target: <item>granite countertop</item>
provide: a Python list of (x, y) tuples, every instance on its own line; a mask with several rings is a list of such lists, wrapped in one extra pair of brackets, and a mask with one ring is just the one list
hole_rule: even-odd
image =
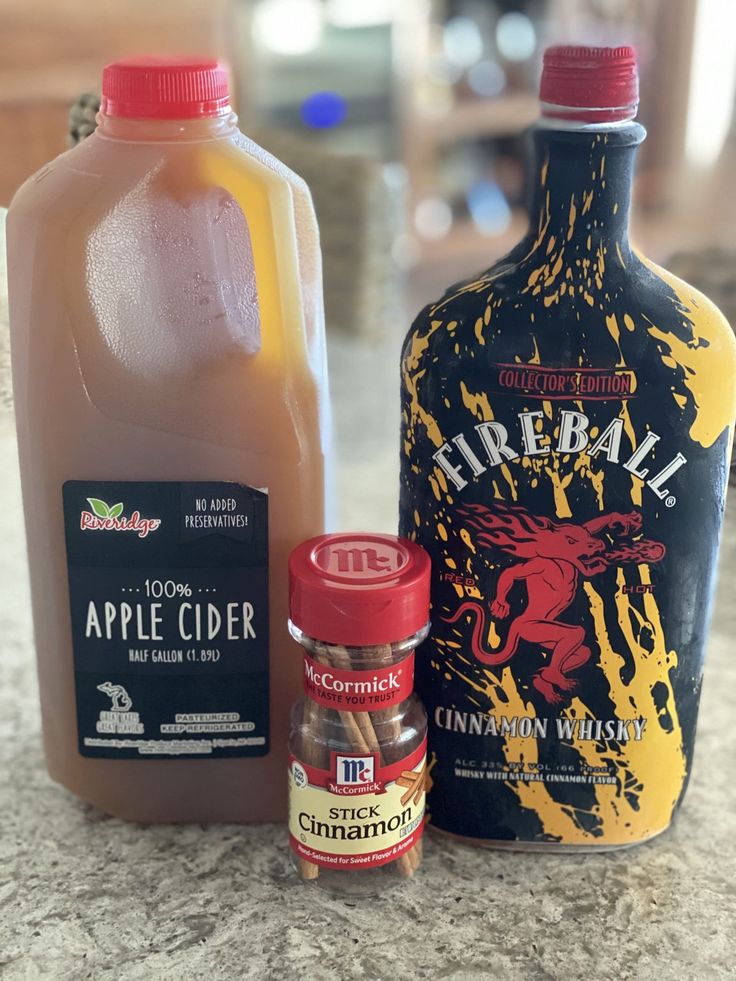
[[(736, 513), (727, 518), (718, 603), (710, 643), (695, 764), (690, 790), (674, 827), (660, 839), (632, 850), (599, 855), (547, 856), (477, 850), (430, 837), (421, 874), (386, 896), (365, 902), (341, 902), (295, 880), (291, 873), (283, 827), (135, 826), (110, 818), (80, 803), (47, 777), (42, 756), (17, 467), (11, 415), (0, 413), (0, 522), (3, 643), (0, 670), (0, 974), (4, 981), (140, 981), (228, 981), (301, 978), (329, 981), (348, 979), (484, 979), (683, 979), (735, 978), (734, 917), (736, 910), (736, 790), (733, 761), (736, 756), (736, 665), (732, 653), (736, 622), (732, 582), (736, 572)], [(341, 461), (338, 477), (340, 527), (395, 528), (397, 437), (397, 340), (371, 347), (336, 336), (331, 339), (336, 424)]]

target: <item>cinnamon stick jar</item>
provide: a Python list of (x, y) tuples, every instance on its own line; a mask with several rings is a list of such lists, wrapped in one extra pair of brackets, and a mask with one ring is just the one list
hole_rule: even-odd
[(290, 556), (290, 632), (304, 650), (304, 694), (292, 710), (289, 746), (289, 837), (294, 864), (301, 878), (344, 895), (370, 895), (413, 875), (421, 864), (425, 801), (427, 720), (425, 710), (413, 691), (414, 650), (428, 633), (430, 562), (426, 552), (412, 542), (389, 535), (341, 534), (321, 536), (299, 545)]

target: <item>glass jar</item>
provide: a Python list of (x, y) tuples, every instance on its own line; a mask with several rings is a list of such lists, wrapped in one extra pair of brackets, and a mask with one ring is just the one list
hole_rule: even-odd
[[(401, 550), (425, 571), (413, 586), (422, 592), (424, 602), (407, 617), (406, 595), (398, 615), (391, 608), (401, 576), (389, 577), (380, 591), (374, 576), (353, 591), (333, 592), (338, 618), (322, 618), (330, 640), (319, 639), (316, 605), (299, 601), (292, 582), (290, 633), (304, 649), (304, 696), (293, 706), (289, 740), (289, 830), (293, 862), (301, 878), (341, 895), (371, 895), (414, 875), (421, 863), (426, 781), (426, 711), (413, 691), (414, 650), (427, 635), (429, 562), (419, 546), (387, 536), (379, 536)], [(403, 623), (416, 625), (420, 611), (424, 622), (409, 635), (396, 640), (385, 639)], [(362, 635), (373, 641), (380, 635), (383, 641), (362, 644), (335, 642), (341, 634), (350, 642)], [(323, 543), (342, 536), (322, 536), (318, 553), (323, 564), (330, 562)], [(358, 628), (363, 616), (374, 621), (363, 630)], [(356, 594), (369, 590), (369, 595), (361, 605)], [(311, 632), (306, 633), (304, 620), (311, 621)], [(353, 616), (341, 619), (354, 604)], [(383, 615), (376, 618), (377, 604)]]

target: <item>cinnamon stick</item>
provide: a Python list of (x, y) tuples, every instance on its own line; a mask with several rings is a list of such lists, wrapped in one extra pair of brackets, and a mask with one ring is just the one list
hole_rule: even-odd
[[(302, 752), (308, 764), (318, 768), (322, 762), (321, 744), (316, 740), (304, 740), (302, 747)], [(312, 881), (318, 878), (320, 869), (318, 865), (299, 856), (298, 863), (299, 873), (303, 879)], [(308, 699), (304, 703), (303, 725), (307, 728), (317, 727), (319, 708), (315, 703)]]
[[(390, 710), (378, 710), (372, 713), (338, 711), (352, 749), (359, 753), (378, 753), (381, 765), (390, 764), (392, 756), (400, 758), (403, 750), (400, 744), (401, 725), (395, 713)], [(348, 670), (355, 668), (348, 649), (340, 645), (326, 645), (318, 644), (315, 658), (327, 666)], [(397, 870), (402, 877), (411, 877), (421, 863), (421, 850), (416, 843), (411, 849), (395, 860)], [(377, 665), (385, 666), (394, 660), (394, 652), (389, 644), (371, 649), (375, 656)], [(417, 793), (415, 803), (418, 803), (424, 777), (422, 770), (421, 782), (418, 778), (405, 802), (402, 796), (402, 805)], [(379, 722), (379, 731), (387, 730), (383, 739), (379, 739), (374, 723)]]
[[(401, 730), (401, 724), (394, 711), (390, 709), (382, 709), (373, 713), (373, 717), (379, 724), (380, 729), (387, 727), (387, 734), (384, 743), (389, 749), (389, 757), (385, 762), (392, 763), (400, 759), (404, 752), (400, 742)], [(406, 865), (396, 866), (401, 874), (413, 875), (421, 863), (422, 856), (421, 839), (402, 857), (406, 858), (410, 871), (406, 872)], [(395, 653), (391, 645), (381, 645), (372, 648), (378, 664), (385, 666), (392, 663), (395, 659)], [(415, 805), (419, 800), (414, 800)]]
[(401, 797), (401, 803), (404, 807), (412, 797), (414, 799), (414, 804), (418, 803), (418, 801), (424, 788), (425, 773), (424, 766), (419, 772), (412, 773), (407, 791)]

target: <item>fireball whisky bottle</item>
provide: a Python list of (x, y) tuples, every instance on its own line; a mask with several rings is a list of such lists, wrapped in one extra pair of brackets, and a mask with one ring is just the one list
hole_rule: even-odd
[(706, 298), (638, 254), (627, 238), (634, 153), (646, 134), (636, 122), (639, 83), (632, 49), (555, 48), (546, 52), (542, 88), (543, 116), (536, 130), (535, 194), (529, 235), (489, 271), (456, 286), (420, 313), (406, 338), (402, 366), (402, 457), (400, 531), (426, 548), (433, 559), (432, 630), (417, 659), (417, 687), (429, 714), (430, 821), (437, 829), (477, 842), (526, 848), (611, 847), (638, 843), (667, 829), (685, 790), (691, 766), (705, 642), (724, 504), (735, 402), (736, 345), (726, 320)]

